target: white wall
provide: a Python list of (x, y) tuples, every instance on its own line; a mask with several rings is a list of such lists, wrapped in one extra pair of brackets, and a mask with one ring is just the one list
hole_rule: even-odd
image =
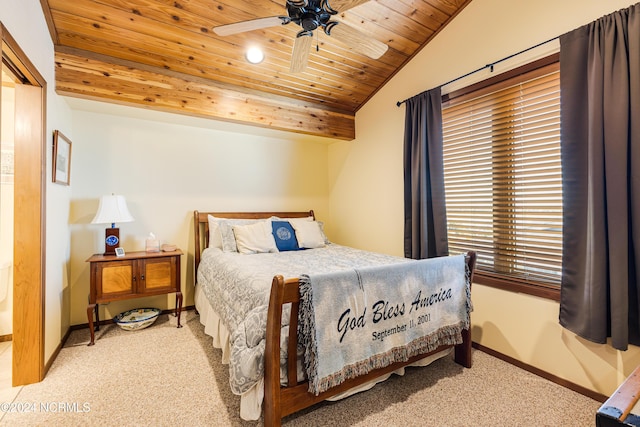
[[(69, 322), (68, 267), (70, 245), (68, 215), (71, 188), (51, 183), (51, 179), (47, 179), (46, 192), (46, 269), (45, 278), (46, 284), (45, 297), (45, 361), (48, 361), (61, 341), (62, 335), (68, 330)], [(39, 0), (2, 0), (0, 11), (0, 20), (47, 83), (47, 102), (46, 109), (47, 119), (46, 176), (51, 177), (52, 134), (54, 129), (60, 129), (71, 138), (71, 113), (65, 101), (55, 94), (54, 64), (54, 50)]]
[[(87, 324), (86, 306), (89, 289), (89, 266), (85, 261), (91, 254), (104, 252), (104, 225), (89, 224), (97, 211), (99, 196), (112, 193), (124, 195), (135, 222), (119, 224), (121, 245), (126, 251), (145, 250), (144, 239), (151, 231), (163, 242), (176, 244), (186, 254), (182, 258), (182, 286), (185, 305), (193, 305), (193, 211), (265, 211), (314, 209), (319, 219), (328, 217), (327, 140), (227, 124), (200, 119), (124, 107), (71, 101), (74, 108), (73, 118), (74, 130), (72, 164), (73, 195), (71, 203), (71, 324)], [(101, 319), (108, 318), (130, 308), (149, 306), (165, 309), (174, 307), (175, 299), (172, 295), (114, 302), (100, 308)]]
[[(351, 143), (331, 145), (329, 149), (330, 221), (336, 242), (397, 255), (403, 255), (403, 174), (402, 157), (405, 107), (397, 108), (396, 103), (495, 61), (571, 30), (609, 13), (632, 4), (631, 0), (602, 1), (598, 0), (474, 0), (406, 66), (356, 114), (356, 139)], [(634, 347), (625, 352), (614, 351), (610, 346), (591, 344), (558, 326), (558, 304), (547, 300), (474, 285), (473, 339), (479, 343), (594, 391), (608, 395), (640, 363), (640, 349)], [(496, 66), (495, 72), (500, 72), (504, 65)]]

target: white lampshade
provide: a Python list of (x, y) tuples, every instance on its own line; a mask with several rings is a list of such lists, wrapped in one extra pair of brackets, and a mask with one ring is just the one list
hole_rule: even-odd
[(99, 207), (97, 212), (91, 223), (100, 224), (111, 223), (114, 228), (115, 223), (126, 222), (132, 222), (134, 219), (128, 210), (124, 196), (120, 195), (107, 195), (100, 198)]

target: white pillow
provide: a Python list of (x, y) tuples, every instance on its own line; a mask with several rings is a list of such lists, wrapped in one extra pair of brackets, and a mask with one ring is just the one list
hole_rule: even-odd
[(330, 243), (330, 242), (324, 231), (324, 222), (320, 221), (317, 221), (318, 225), (319, 225), (320, 231), (323, 237), (325, 245), (331, 244)]
[(278, 251), (272, 231), (271, 221), (267, 220), (248, 225), (233, 225), (232, 227), (235, 237), (238, 252), (245, 254), (249, 254), (269, 252), (278, 252)]
[(295, 231), (298, 244), (300, 248), (319, 248), (325, 246), (325, 239), (323, 233), (321, 232), (319, 224), (315, 221), (293, 221), (289, 220)]
[(329, 244), (330, 242), (326, 235), (324, 231), (324, 223), (321, 221), (315, 221), (313, 216), (308, 216), (310, 217), (294, 218), (282, 218), (282, 220), (285, 220), (289, 222), (293, 225), (294, 223), (307, 222), (312, 222), (314, 221), (318, 223), (325, 245)]
[(209, 243), (208, 248), (216, 248), (223, 249), (223, 245), (222, 236), (219, 224), (220, 220), (216, 218), (211, 215), (208, 215), (209, 239)]
[(225, 252), (236, 252), (238, 251), (232, 225), (244, 225), (253, 224), (265, 220), (256, 219), (218, 218), (208, 214), (209, 230), (209, 247), (216, 247), (221, 249)]
[(225, 252), (237, 252), (236, 242), (231, 225), (240, 221), (246, 221), (244, 220), (231, 220), (215, 217), (211, 215), (208, 215), (209, 229), (209, 247), (213, 247), (221, 249)]

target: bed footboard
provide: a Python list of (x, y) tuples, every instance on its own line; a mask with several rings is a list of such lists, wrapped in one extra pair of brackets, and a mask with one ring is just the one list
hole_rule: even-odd
[[(441, 346), (434, 351), (426, 354), (418, 355), (406, 361), (395, 363), (362, 376), (348, 380), (333, 388), (317, 396), (308, 392), (308, 381), (297, 382), (297, 340), (298, 313), (300, 301), (299, 284), (298, 279), (285, 279), (281, 276), (277, 276), (273, 279), (270, 297), (267, 321), (265, 360), (264, 420), (265, 426), (280, 426), (282, 417), (289, 415), (326, 399), (381, 376), (413, 363), (430, 354), (434, 354), (451, 346)], [(288, 377), (288, 383), (285, 387), (280, 385), (280, 343), (283, 305), (291, 303), (289, 326), (287, 371)], [(471, 335), (469, 330), (462, 331), (463, 343), (454, 346), (454, 360), (459, 364), (470, 369), (472, 364), (471, 353)], [(472, 282), (476, 258), (475, 252), (468, 252), (466, 256), (466, 262), (470, 277)]]

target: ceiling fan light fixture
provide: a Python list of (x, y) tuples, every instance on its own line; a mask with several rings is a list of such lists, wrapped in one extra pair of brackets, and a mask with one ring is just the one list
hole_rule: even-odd
[(260, 48), (256, 46), (253, 46), (246, 50), (245, 57), (248, 62), (252, 64), (257, 64), (261, 63), (264, 59), (264, 52)]
[[(290, 64), (290, 73), (303, 72), (306, 68), (315, 30), (322, 30), (329, 36), (341, 42), (354, 52), (368, 57), (372, 59), (378, 59), (387, 51), (388, 45), (345, 23), (340, 24), (330, 19), (339, 12), (329, 4), (329, 0), (285, 0), (285, 7), (288, 16), (275, 16), (252, 19), (213, 27), (214, 32), (220, 36), (228, 36), (255, 30), (270, 28), (293, 23), (302, 28), (297, 34), (294, 42)], [(372, 1), (373, 0), (340, 0), (338, 9), (344, 11)], [(264, 58), (264, 54), (248, 51), (244, 54), (248, 62), (254, 64), (260, 63)], [(315, 50), (320, 50), (318, 42)]]
[(300, 24), (304, 30), (308, 31), (312, 31), (316, 29), (320, 24), (317, 14), (313, 13), (304, 13), (301, 18), (300, 20)]

